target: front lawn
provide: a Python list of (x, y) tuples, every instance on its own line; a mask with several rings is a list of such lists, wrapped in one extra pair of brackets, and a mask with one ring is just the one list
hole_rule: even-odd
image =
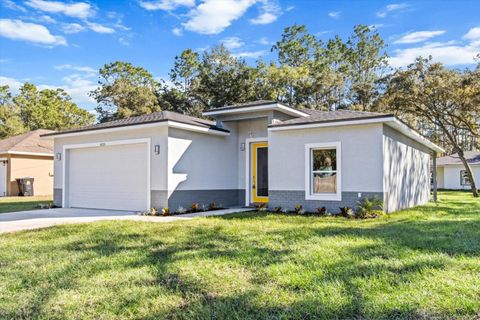
[(38, 209), (39, 204), (53, 204), (52, 196), (35, 196), (31, 197), (0, 197), (0, 213), (13, 212), (18, 211), (31, 210)]
[(441, 192), (439, 207), (432, 204), (373, 220), (347, 220), (343, 218), (309, 217), (247, 213), (223, 217), (205, 218), (164, 224), (121, 221), (59, 226), (42, 230), (0, 235), (0, 318), (152, 319), (165, 318), (199, 319), (332, 318), (473, 318), (480, 313), (480, 201), (463, 192)]

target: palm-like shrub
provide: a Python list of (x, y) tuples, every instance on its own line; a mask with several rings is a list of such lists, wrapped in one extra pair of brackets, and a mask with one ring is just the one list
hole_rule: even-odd
[(367, 197), (362, 199), (362, 200), (357, 202), (357, 214), (356, 212), (357, 217), (362, 219), (376, 217), (382, 214), (383, 212), (383, 200), (380, 199), (376, 197), (369, 198)]

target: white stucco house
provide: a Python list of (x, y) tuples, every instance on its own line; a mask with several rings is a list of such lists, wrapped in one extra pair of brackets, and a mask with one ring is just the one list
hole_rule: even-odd
[[(436, 170), (437, 174), (437, 184), (438, 188), (460, 190), (466, 190), (471, 188), (469, 179), (464, 166), (457, 154), (442, 157), (437, 159), (437, 166)], [(477, 184), (480, 180), (480, 151), (467, 151), (464, 155), (472, 170)]]
[(208, 111), (203, 114), (216, 120), (209, 121), (166, 111), (99, 124), (83, 128), (48, 134), (43, 137), (54, 139), (54, 201), (57, 206), (129, 210), (145, 210), (151, 207), (176, 209), (180, 206), (188, 207), (194, 202), (205, 204), (212, 202), (226, 206), (242, 206), (254, 203), (267, 203), (271, 207), (279, 206), (289, 209), (300, 203), (308, 212), (325, 205), (330, 212), (337, 212), (340, 206), (354, 207), (361, 198), (375, 196), (382, 198), (387, 212), (426, 203), (430, 196), (430, 155), (444, 151), (389, 114), (343, 111), (331, 112), (297, 109), (272, 101), (258, 101), (251, 103), (229, 106)]

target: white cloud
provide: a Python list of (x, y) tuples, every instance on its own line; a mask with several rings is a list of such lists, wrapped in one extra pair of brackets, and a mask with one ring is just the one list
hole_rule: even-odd
[(431, 43), (418, 47), (394, 50), (393, 52), (393, 56), (389, 58), (390, 65), (394, 67), (402, 67), (414, 62), (415, 59), (420, 56), (427, 58), (426, 57), (432, 56), (433, 60), (450, 66), (455, 65), (471, 64), (475, 63), (474, 57), (480, 52), (480, 43), (476, 42), (472, 42), (467, 44), (460, 44), (450, 41), (451, 42), (437, 43)]
[(239, 48), (243, 46), (244, 46), (245, 43), (238, 37), (228, 37), (221, 40), (221, 41), (224, 46), (228, 49), (231, 50)]
[(471, 28), (463, 37), (463, 39), (470, 40), (474, 43), (473, 44), (480, 46), (480, 27), (473, 27), (475, 28)]
[(62, 78), (62, 85), (59, 86), (64, 89), (71, 97), (74, 102), (78, 104), (92, 104), (96, 101), (88, 95), (89, 93), (97, 88), (98, 86), (96, 82), (81, 75), (76, 74), (72, 74)]
[(264, 50), (261, 50), (257, 51), (253, 51), (241, 52), (233, 54), (233, 56), (241, 58), (257, 58), (265, 54), (267, 52)]
[(0, 19), (0, 36), (15, 40), (21, 40), (45, 45), (49, 45), (53, 46), (58, 45), (67, 45), (67, 42), (65, 38), (61, 36), (52, 35), (48, 29), (44, 26), (39, 24), (24, 22), (20, 20), (4, 19)]
[(71, 34), (78, 33), (86, 30), (87, 29), (83, 26), (77, 23), (64, 23), (61, 28), (64, 33)]
[(119, 37), (118, 40), (119, 43), (125, 46), (129, 46), (130, 44), (129, 40), (123, 37)]
[(69, 64), (64, 64), (62, 65), (58, 65), (54, 67), (57, 70), (72, 70), (76, 71), (81, 72), (92, 75), (96, 75), (97, 74), (97, 70), (93, 68), (86, 66), (77, 66)]
[(396, 11), (403, 10), (409, 8), (409, 5), (405, 3), (398, 3), (394, 4), (390, 4), (385, 7), (382, 11), (377, 12), (377, 16), (382, 18), (386, 17), (389, 13)]
[(277, 20), (277, 19), (281, 12), (280, 7), (272, 0), (259, 0), (262, 4), (261, 8), (263, 12), (258, 16), (255, 18), (250, 20), (250, 23), (255, 24), (261, 24), (259, 25), (269, 24)]
[(87, 25), (89, 29), (95, 32), (103, 34), (108, 34), (115, 33), (115, 29), (108, 27), (102, 25), (97, 23), (88, 22)]
[(55, 24), (57, 21), (51, 17), (47, 15), (43, 15), (37, 18), (39, 19), (37, 20), (48, 23)]
[(2, 76), (0, 76), (0, 86), (3, 86), (8, 85), (10, 89), (13, 93), (18, 93), (19, 89), (23, 84), (23, 83), (13, 78)]
[(244, 15), (247, 9), (255, 3), (255, 0), (205, 0), (194, 9), (189, 12), (189, 20), (183, 24), (185, 29), (202, 34), (217, 34), (221, 32), (226, 28), (231, 25), (232, 22)]
[(251, 23), (254, 24), (259, 24), (263, 25), (264, 24), (269, 24), (275, 21), (278, 17), (275, 15), (271, 13), (267, 12), (264, 13), (255, 18), (250, 20)]
[(290, 6), (286, 8), (285, 11), (287, 12), (292, 10), (296, 8), (294, 6)]
[(265, 45), (271, 45), (274, 43), (270, 41), (265, 37), (263, 37), (261, 38), (256, 41), (258, 44)]
[(2, 5), (7, 8), (14, 10), (23, 11), (21, 12), (26, 12), (27, 10), (23, 7), (15, 3), (14, 1), (10, 0), (2, 0)]
[(193, 7), (195, 4), (195, 0), (158, 0), (156, 1), (141, 1), (140, 0), (139, 5), (145, 9), (151, 11), (157, 10), (161, 10), (170, 11), (182, 6), (189, 7)]
[(173, 27), (172, 32), (175, 36), (181, 36), (183, 35), (183, 31), (182, 29), (177, 27), (178, 28), (174, 28)]
[(92, 6), (88, 3), (84, 2), (80, 2), (66, 3), (57, 1), (37, 0), (30, 0), (25, 3), (31, 7), (45, 12), (54, 13), (61, 13), (71, 17), (83, 19), (93, 16), (96, 13)]
[(339, 18), (341, 13), (340, 11), (337, 11), (333, 12), (329, 12), (328, 15), (329, 17), (334, 18)]
[(434, 31), (420, 31), (408, 33), (404, 35), (399, 39), (394, 42), (396, 44), (405, 44), (422, 42), (431, 38), (444, 34), (447, 31), (443, 30), (436, 30)]
[[(44, 84), (35, 84), (41, 90), (62, 88), (69, 94), (74, 102), (82, 106), (94, 107), (95, 103), (94, 99), (89, 96), (89, 92), (95, 90), (98, 86), (94, 80), (93, 80), (91, 75), (77, 74), (72, 74), (62, 78), (62, 82), (60, 85)], [(0, 76), (0, 85), (8, 85), (13, 93), (17, 94), (25, 81), (16, 79), (10, 77)]]
[(89, 23), (87, 24), (90, 29), (91, 30), (97, 33), (106, 34), (111, 34), (116, 32), (115, 29), (96, 23)]

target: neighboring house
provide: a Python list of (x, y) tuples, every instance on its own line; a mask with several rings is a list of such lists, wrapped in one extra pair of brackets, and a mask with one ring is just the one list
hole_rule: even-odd
[(325, 205), (330, 212), (338, 212), (340, 206), (354, 207), (360, 198), (376, 196), (385, 200), (385, 210), (389, 212), (426, 203), (430, 196), (430, 154), (444, 151), (418, 134), (391, 115), (353, 111), (337, 111), (331, 112), (295, 109), (273, 101), (260, 101), (252, 103), (230, 106), (207, 111), (204, 115), (216, 118), (214, 122), (166, 111), (99, 124), (79, 129), (44, 135), (54, 139), (56, 160), (55, 165), (54, 200), (56, 205), (106, 209), (145, 210), (150, 207), (176, 209), (180, 206), (189, 207), (194, 201), (204, 205), (213, 202), (227, 206), (249, 205), (253, 203), (268, 203), (270, 207), (280, 206), (289, 209), (300, 203), (308, 212)]
[(0, 196), (17, 196), (19, 192), (16, 178), (30, 177), (34, 177), (34, 195), (53, 195), (53, 142), (40, 138), (40, 135), (51, 133), (54, 131), (40, 129), (23, 134), (0, 140)]
[[(469, 189), (471, 188), (469, 179), (464, 166), (456, 153), (452, 155), (443, 157), (437, 159), (437, 187), (444, 189), (454, 189), (458, 190), (463, 189)], [(480, 151), (466, 151), (465, 156), (473, 172), (473, 173), (477, 186), (480, 181)]]

